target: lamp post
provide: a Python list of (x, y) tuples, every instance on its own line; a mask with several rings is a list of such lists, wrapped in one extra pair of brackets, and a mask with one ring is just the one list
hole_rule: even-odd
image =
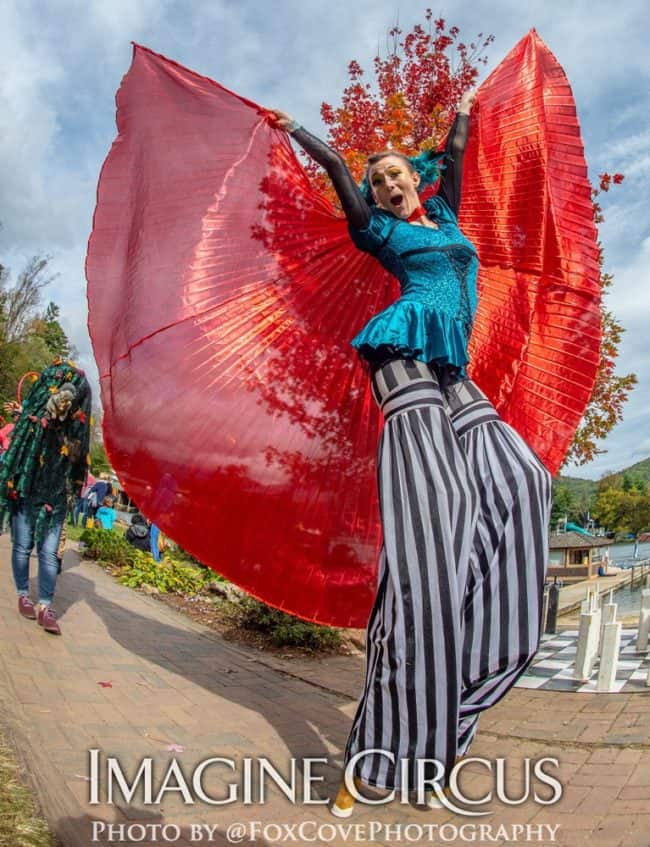
[(555, 577), (554, 581), (549, 590), (549, 594), (548, 607), (544, 632), (551, 634), (557, 633), (557, 621), (559, 606), (560, 587), (557, 581), (557, 577)]

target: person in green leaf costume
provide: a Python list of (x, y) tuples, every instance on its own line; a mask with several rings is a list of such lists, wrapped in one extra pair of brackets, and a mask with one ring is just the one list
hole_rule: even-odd
[[(87, 476), (91, 406), (91, 390), (83, 371), (69, 361), (58, 359), (41, 373), (22, 405), (21, 415), (14, 428), (10, 445), (0, 469), (0, 526), (10, 517), (12, 538), (12, 569), (18, 595), (18, 611), (26, 618), (36, 620), (48, 633), (61, 634), (52, 605), (58, 572), (57, 552), (67, 509), (68, 495), (79, 493)], [(29, 597), (29, 556), (36, 542), (38, 556), (38, 609)]]

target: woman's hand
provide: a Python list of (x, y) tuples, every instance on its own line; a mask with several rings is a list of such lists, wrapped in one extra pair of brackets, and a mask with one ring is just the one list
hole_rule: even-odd
[(275, 121), (272, 123), (278, 128), (288, 132), (297, 127), (297, 123), (287, 113), (277, 109), (269, 109), (268, 111), (275, 117)]
[(477, 97), (477, 93), (476, 89), (472, 89), (472, 90), (465, 92), (462, 97), (458, 109), (459, 113), (469, 115), (470, 112), (475, 102)]

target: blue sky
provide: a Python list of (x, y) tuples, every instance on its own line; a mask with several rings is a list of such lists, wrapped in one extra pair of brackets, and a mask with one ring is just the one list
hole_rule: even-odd
[[(315, 132), (321, 132), (320, 101), (336, 103), (345, 84), (347, 63), (354, 57), (368, 70), (376, 53), (384, 47), (386, 30), (398, 20), (405, 32), (423, 19), (426, 2), (399, 0), (395, 2), (287, 0), (199, 0), (180, 2), (169, 0), (1, 0), (0, 16), (0, 261), (18, 272), (28, 256), (42, 252), (52, 256), (51, 268), (59, 274), (48, 295), (62, 307), (64, 327), (81, 353), (80, 362), (91, 373), (94, 369), (87, 331), (83, 265), (100, 167), (114, 137), (114, 93), (130, 63), (132, 39), (213, 78), (252, 100), (287, 110)], [(627, 328), (619, 361), (619, 372), (636, 371), (640, 383), (626, 407), (625, 419), (602, 445), (608, 452), (574, 473), (594, 478), (650, 456), (650, 346), (645, 342), (650, 328), (650, 122), (650, 62), (647, 46), (647, 3), (636, 0), (615, 5), (599, 0), (588, 2), (477, 0), (471, 4), (439, 3), (433, 11), (459, 27), (465, 41), (481, 32), (497, 37), (489, 52), (488, 72), (531, 27), (535, 27), (561, 62), (573, 87), (592, 177), (604, 170), (625, 172), (625, 183), (604, 197), (606, 221), (601, 230), (607, 270), (616, 276), (607, 304)]]

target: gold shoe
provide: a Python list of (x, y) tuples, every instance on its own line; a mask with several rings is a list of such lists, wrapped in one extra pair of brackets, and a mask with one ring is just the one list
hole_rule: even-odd
[[(439, 800), (436, 791), (430, 790), (425, 793), (426, 795), (425, 803), (429, 809), (442, 809), (447, 807)], [(441, 790), (446, 798), (451, 798), (451, 791), (448, 785)], [(458, 755), (455, 760), (455, 766), (464, 759), (466, 755)]]
[[(330, 810), (333, 815), (340, 818), (346, 818), (351, 816), (353, 812), (353, 808), (356, 801), (352, 794), (348, 790), (344, 781), (340, 787), (335, 801)], [(353, 782), (356, 789), (359, 790), (361, 786), (360, 778), (354, 777)]]
[[(438, 797), (436, 791), (427, 791), (425, 800), (426, 806), (430, 809), (445, 809), (446, 807), (442, 801)], [(445, 797), (450, 798), (451, 794), (449, 786), (442, 788), (442, 792)]]

